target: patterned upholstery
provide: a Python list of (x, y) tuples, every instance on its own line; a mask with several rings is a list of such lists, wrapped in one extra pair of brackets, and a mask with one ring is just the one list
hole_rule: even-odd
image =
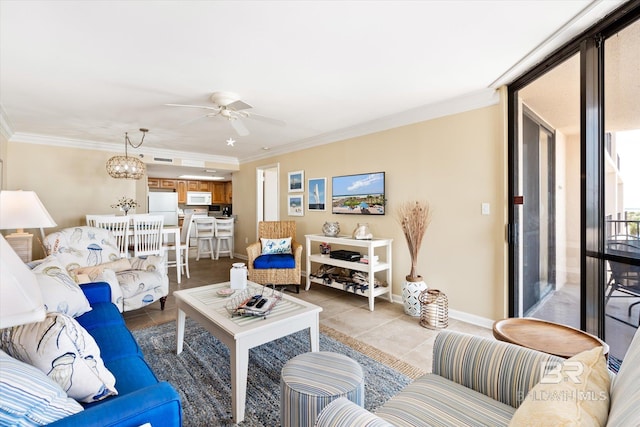
[[(120, 259), (120, 252), (114, 237), (109, 230), (85, 226), (64, 229), (50, 234), (45, 239), (44, 243), (47, 254), (56, 256), (66, 268), (69, 273), (74, 276), (73, 271), (79, 267), (96, 266)], [(132, 269), (116, 272), (117, 284), (110, 283), (111, 287), (119, 285), (121, 292), (111, 292), (115, 295), (122, 294), (123, 298), (117, 301), (113, 301), (121, 311), (128, 311), (140, 308), (156, 301), (167, 296), (169, 288), (164, 257), (156, 256), (149, 256), (145, 258), (129, 258)]]
[(517, 408), (524, 399), (528, 391), (536, 385), (541, 378), (542, 365), (549, 370), (554, 364), (546, 362), (561, 363), (564, 359), (510, 344), (465, 334), (461, 334), (450, 331), (443, 331), (435, 338), (433, 359), (432, 373), (486, 395), (492, 399)]
[(393, 427), (393, 425), (380, 418), (363, 408), (357, 406), (343, 396), (334, 401), (320, 413), (316, 425), (321, 426), (327, 425), (336, 426), (388, 427)]
[(617, 375), (613, 382), (610, 391), (611, 404), (607, 426), (616, 427), (637, 427), (640, 421), (640, 333), (638, 328)]
[(364, 374), (359, 364), (345, 355), (331, 352), (312, 352), (299, 355), (288, 361), (282, 369), (281, 382), (281, 426), (286, 427), (293, 427), (314, 426), (317, 414), (332, 401), (340, 397), (345, 397), (359, 406), (364, 406)]
[(367, 415), (350, 402), (334, 401), (319, 414), (317, 426), (408, 426), (428, 425), (507, 426), (513, 414), (528, 392), (539, 380), (544, 372), (552, 367), (554, 362), (561, 363), (563, 359), (503, 342), (450, 331), (443, 331), (438, 334), (434, 343), (432, 372), (416, 380), (387, 402), (373, 414)]

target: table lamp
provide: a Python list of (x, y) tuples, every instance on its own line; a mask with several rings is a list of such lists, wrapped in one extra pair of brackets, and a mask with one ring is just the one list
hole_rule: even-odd
[(6, 328), (18, 325), (43, 321), (46, 314), (39, 286), (35, 275), (16, 254), (1, 234), (0, 236), (0, 329)]
[[(25, 263), (31, 261), (32, 244), (33, 234), (23, 232), (25, 228), (38, 228), (53, 227), (57, 225), (45, 208), (35, 192), (31, 191), (9, 191), (5, 190), (0, 192), (0, 229), (16, 229), (15, 233), (10, 234), (5, 237), (14, 250), (22, 259)], [(42, 238), (44, 234), (41, 229)]]

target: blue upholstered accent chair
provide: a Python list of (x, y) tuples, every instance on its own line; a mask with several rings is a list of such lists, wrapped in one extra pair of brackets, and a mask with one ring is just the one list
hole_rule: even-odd
[[(258, 223), (258, 231), (259, 241), (247, 246), (248, 264), (248, 279), (254, 282), (265, 285), (296, 285), (296, 293), (299, 293), (301, 277), (301, 267), (302, 245), (296, 241), (296, 221), (263, 221)], [(286, 249), (286, 244), (279, 245), (285, 242), (290, 243), (290, 250)]]

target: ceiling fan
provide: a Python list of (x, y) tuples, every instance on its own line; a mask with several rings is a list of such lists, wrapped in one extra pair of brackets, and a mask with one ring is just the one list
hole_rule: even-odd
[(249, 104), (241, 100), (237, 94), (229, 92), (214, 92), (210, 98), (214, 105), (213, 106), (203, 105), (173, 104), (164, 104), (168, 106), (194, 108), (209, 110), (211, 111), (185, 123), (189, 123), (207, 117), (214, 117), (219, 116), (228, 120), (239, 136), (247, 136), (250, 132), (241, 119), (252, 119), (279, 126), (284, 126), (286, 122), (247, 111), (253, 107)]

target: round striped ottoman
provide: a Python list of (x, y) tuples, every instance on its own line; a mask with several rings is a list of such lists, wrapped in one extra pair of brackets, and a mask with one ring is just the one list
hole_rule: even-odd
[(297, 356), (288, 361), (282, 369), (281, 380), (281, 402), (280, 409), (282, 427), (292, 427), (313, 426), (320, 411), (332, 401), (340, 397), (345, 397), (362, 407), (364, 403), (364, 377), (362, 369), (358, 363), (345, 355), (331, 352), (309, 352)]

